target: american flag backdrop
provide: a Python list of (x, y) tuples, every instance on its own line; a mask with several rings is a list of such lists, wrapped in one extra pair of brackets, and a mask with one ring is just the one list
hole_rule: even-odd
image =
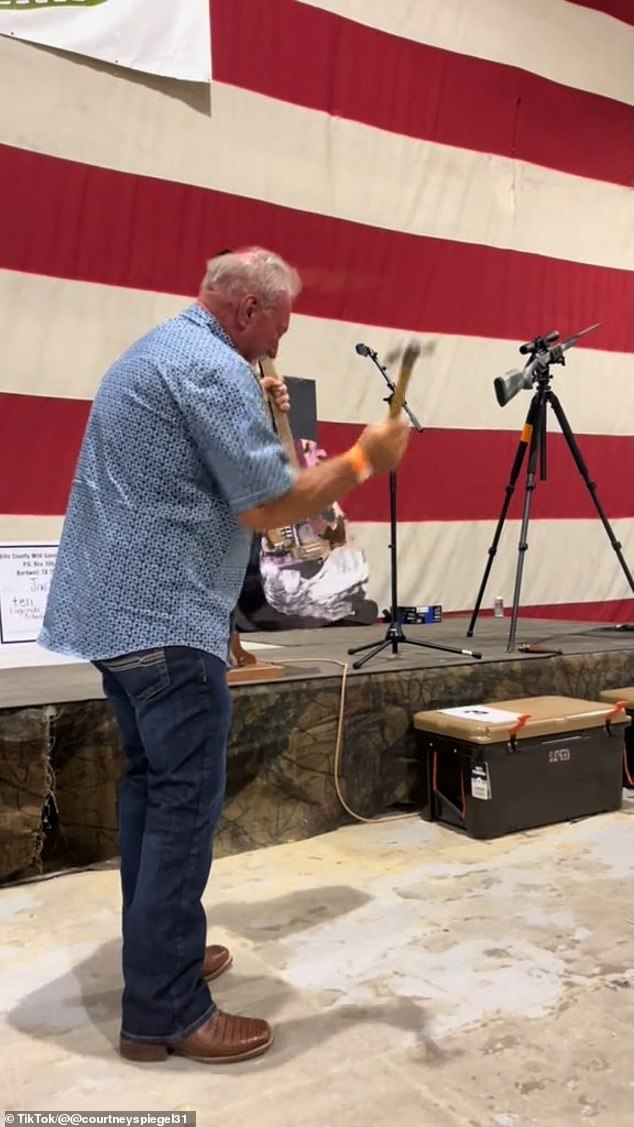
[[(425, 430), (414, 436), (399, 475), (400, 602), (441, 603), (448, 612), (473, 608), (531, 394), (524, 390), (502, 410), (494, 399), (494, 376), (524, 363), (517, 345), (555, 327), (564, 338), (597, 321), (602, 325), (566, 354), (567, 366), (553, 368), (553, 389), (559, 395), (630, 567), (634, 567), (634, 11), (627, 0), (211, 0), (212, 86), (145, 75), (0, 36), (0, 541), (57, 540), (90, 401), (107, 366), (133, 339), (195, 297), (207, 256), (222, 247), (262, 243), (297, 265), (305, 285), (277, 363), (283, 374), (316, 379), (321, 443), (330, 455), (350, 445), (362, 424), (384, 417), (385, 386), (378, 372), (354, 351), (361, 340), (385, 356), (413, 336), (437, 344), (416, 366), (408, 397)], [(549, 418), (549, 479), (535, 490), (521, 599), (529, 614), (618, 620), (634, 611), (627, 583), (552, 414)], [(388, 488), (379, 478), (341, 502), (370, 563), (370, 595), (383, 607), (389, 599)], [(522, 472), (487, 591), (486, 606), (498, 595), (511, 602), (524, 483)]]

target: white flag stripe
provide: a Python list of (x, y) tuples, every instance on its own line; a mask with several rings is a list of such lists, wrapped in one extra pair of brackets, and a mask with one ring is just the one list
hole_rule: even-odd
[[(126, 347), (160, 321), (179, 312), (188, 302), (186, 298), (0, 271), (0, 307), (3, 311), (4, 329), (0, 392), (91, 400), (106, 369)], [(441, 428), (519, 430), (529, 407), (530, 391), (523, 391), (502, 410), (496, 402), (492, 381), (510, 368), (524, 366), (516, 342), (473, 337), (422, 335), (422, 341), (433, 346), (432, 353), (419, 358), (409, 387), (409, 404), (424, 426)], [(285, 375), (317, 380), (318, 418), (329, 422), (362, 423), (383, 418), (385, 385), (373, 364), (356, 353), (355, 344), (364, 341), (384, 359), (410, 339), (403, 331), (320, 319), (294, 314), (289, 332), (281, 342), (278, 367)], [(559, 396), (576, 434), (629, 435), (634, 432), (634, 355), (576, 347), (566, 352), (566, 366), (552, 366), (553, 387)], [(550, 414), (549, 429), (558, 430), (555, 418)], [(35, 313), (47, 309), (46, 321)]]
[(41, 543), (54, 544), (58, 543), (62, 532), (63, 518), (59, 517), (32, 515), (12, 515), (0, 514), (0, 544), (32, 544)]
[[(158, 80), (150, 85), (129, 82), (125, 75), (69, 65), (67, 60), (0, 38), (0, 66), (7, 88), (18, 88), (26, 69), (36, 66), (47, 91), (47, 112), (43, 114), (38, 99), (6, 99), (0, 102), (0, 134), (6, 143), (76, 161), (208, 188), (401, 232), (505, 248), (618, 269), (630, 269), (634, 258), (631, 189), (489, 154), (418, 140), (220, 84), (212, 86), (212, 119), (206, 114), (208, 90), (190, 100), (169, 96)], [(125, 120), (125, 130), (112, 125)]]
[(634, 104), (634, 28), (599, 12), (580, 7), (563, 0), (530, 0), (526, 4), (504, 0), (431, 0), (342, 0), (302, 0), (302, 2), (395, 35), (450, 51), (524, 69), (564, 85)]
[[(528, 5), (512, 4), (502, 0), (443, 0), (442, 5), (432, 0), (334, 0), (302, 0), (308, 4), (389, 33), (446, 50), (528, 70), (552, 81), (628, 103), (634, 103), (631, 61), (634, 41), (634, 29), (599, 12), (571, 5), (564, 0), (532, 0)], [(19, 12), (0, 10), (0, 33), (153, 74), (208, 83), (211, 71), (208, 0), (156, 0), (152, 6), (152, 21), (144, 17), (148, 7), (140, 0), (110, 0), (95, 7)]]
[[(631, 592), (603, 527), (593, 520), (551, 521), (530, 522), (521, 598), (522, 605), (560, 605), (572, 602), (596, 602), (631, 598)], [(495, 521), (402, 523), (398, 527), (399, 599), (401, 605), (441, 604), (446, 611), (472, 610), (487, 561), (487, 552), (493, 538)], [(378, 603), (380, 610), (389, 605), (389, 525), (382, 523), (356, 523), (350, 526), (351, 535), (367, 555), (370, 577), (368, 595)], [(483, 608), (489, 609), (499, 594), (508, 608), (512, 603), (519, 529), (519, 521), (507, 521), (487, 587)], [(0, 516), (0, 542), (57, 541), (61, 532), (62, 518)], [(622, 544), (626, 560), (634, 560), (634, 521), (617, 519), (611, 525)]]
[[(604, 529), (598, 521), (585, 520), (535, 520), (530, 522), (521, 598), (522, 604), (543, 605), (631, 598), (632, 594)], [(495, 529), (495, 521), (479, 522), (430, 522), (401, 524), (398, 531), (399, 601), (402, 605), (441, 603), (448, 611), (473, 608), (484, 571)], [(501, 594), (506, 605), (512, 604), (520, 521), (507, 521), (487, 588), (487, 607), (492, 606), (495, 597)], [(367, 554), (371, 576), (378, 587), (371, 596), (385, 607), (389, 598), (389, 525), (363, 524), (358, 529), (359, 540)], [(634, 559), (634, 520), (617, 519), (610, 523), (621, 542), (625, 557), (631, 564)]]

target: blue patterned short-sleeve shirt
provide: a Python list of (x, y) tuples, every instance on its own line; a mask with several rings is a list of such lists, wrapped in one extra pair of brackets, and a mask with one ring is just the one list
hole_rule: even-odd
[(227, 660), (230, 617), (239, 595), (247, 567), (251, 534), (238, 524), (239, 513), (284, 495), (292, 486), (292, 471), (270, 423), (257, 379), (216, 320), (197, 303), (138, 340), (107, 372), (94, 400), (74, 477), (41, 634), (40, 644), (63, 654), (94, 661), (153, 647), (176, 645), (195, 647)]

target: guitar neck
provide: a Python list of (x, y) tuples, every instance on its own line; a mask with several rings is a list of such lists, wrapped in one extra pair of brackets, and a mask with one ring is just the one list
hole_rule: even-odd
[[(290, 462), (295, 468), (299, 468), (299, 462), (293, 434), (287, 412), (280, 410), (273, 395), (269, 392), (266, 396), (276, 432), (286, 452)], [(262, 377), (269, 376), (275, 379), (280, 379), (272, 360), (265, 358), (258, 363)]]

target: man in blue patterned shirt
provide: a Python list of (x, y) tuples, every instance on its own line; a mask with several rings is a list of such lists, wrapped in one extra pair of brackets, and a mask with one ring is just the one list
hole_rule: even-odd
[[(252, 532), (314, 516), (371, 474), (395, 468), (405, 451), (409, 431), (402, 420), (367, 427), (349, 452), (295, 475), (267, 416), (263, 396), (252, 366), (259, 358), (275, 356), (301, 284), (295, 271), (272, 252), (251, 248), (211, 259), (196, 303), (135, 342), (108, 370), (94, 399), (74, 478), (40, 640), (49, 649), (92, 661), (99, 669), (121, 733), (127, 766), (119, 798), (124, 983), (120, 1051), (129, 1060), (163, 1060), (173, 1051), (203, 1062), (242, 1060), (267, 1050), (273, 1035), (267, 1021), (224, 1014), (214, 1003), (207, 984), (231, 963), (230, 951), (217, 945), (206, 948), (206, 919), (201, 901), (211, 870), (213, 838), (223, 805), (230, 698), (226, 678), (231, 616), (244, 580)], [(289, 406), (284, 384), (271, 388), (283, 409)]]

